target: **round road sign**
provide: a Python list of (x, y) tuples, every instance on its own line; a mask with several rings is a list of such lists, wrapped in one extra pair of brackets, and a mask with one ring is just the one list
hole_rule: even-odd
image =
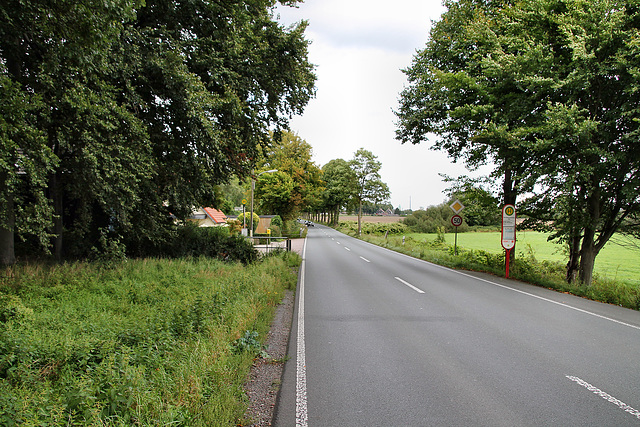
[(461, 216), (457, 215), (453, 215), (451, 219), (451, 223), (455, 226), (457, 227), (461, 225), (463, 221)]

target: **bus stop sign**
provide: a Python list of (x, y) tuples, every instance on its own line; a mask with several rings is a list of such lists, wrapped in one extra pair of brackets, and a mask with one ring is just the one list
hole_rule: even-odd
[(516, 214), (515, 207), (510, 204), (503, 206), (502, 213), (502, 226), (501, 241), (503, 248), (507, 250), (511, 250), (515, 246), (516, 236)]

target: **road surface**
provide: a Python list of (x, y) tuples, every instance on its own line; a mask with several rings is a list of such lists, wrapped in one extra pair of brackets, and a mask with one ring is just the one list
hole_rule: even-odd
[(450, 270), (374, 246), (318, 225), (308, 231), (287, 363), (275, 418), (275, 426), (636, 426), (640, 426), (640, 313), (487, 275)]

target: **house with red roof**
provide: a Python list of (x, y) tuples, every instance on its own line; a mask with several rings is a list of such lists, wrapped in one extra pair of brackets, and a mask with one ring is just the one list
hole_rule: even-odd
[(223, 212), (219, 210), (214, 208), (204, 207), (198, 207), (187, 220), (195, 222), (201, 227), (226, 226), (227, 216)]

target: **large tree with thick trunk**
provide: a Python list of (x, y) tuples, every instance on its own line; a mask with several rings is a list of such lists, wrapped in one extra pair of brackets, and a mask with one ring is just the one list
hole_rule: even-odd
[[(213, 204), (216, 186), (235, 176), (247, 176), (255, 164), (260, 147), (268, 143), (270, 130), (285, 128), (291, 115), (300, 113), (314, 92), (315, 75), (307, 59), (306, 22), (286, 29), (272, 18), (276, 0), (215, 1), (211, 0), (91, 0), (80, 2), (73, 0), (8, 0), (0, 5), (0, 75), (2, 85), (0, 109), (10, 102), (26, 102), (29, 119), (19, 124), (20, 109), (8, 118), (18, 129), (0, 130), (3, 146), (0, 180), (11, 184), (0, 187), (0, 203), (9, 208), (13, 199), (14, 215), (0, 216), (0, 244), (10, 242), (3, 236), (17, 232), (21, 238), (30, 233), (43, 242), (52, 237), (52, 247), (58, 259), (66, 255), (83, 256), (91, 252), (161, 241), (177, 218), (186, 218), (194, 206)], [(23, 206), (32, 206), (41, 227), (35, 227), (32, 220)], [(26, 167), (18, 168), (15, 160), (19, 156)], [(20, 170), (25, 177), (16, 178)]]
[(427, 47), (418, 53), (407, 73), (411, 84), (402, 93), (397, 137), (403, 142), (419, 143), (427, 140), (430, 133), (439, 136), (434, 148), (446, 150), (454, 159), (463, 159), (471, 166), (495, 164), (494, 176), (502, 176), (504, 203), (515, 203), (519, 195), (528, 192), (534, 195), (522, 202), (520, 212), (526, 212), (542, 227), (553, 221), (555, 237), (569, 246), (568, 281), (578, 276), (581, 283), (590, 284), (596, 255), (628, 218), (636, 216), (640, 209), (640, 147), (638, 143), (640, 111), (637, 99), (640, 88), (640, 4), (636, 1), (596, 0), (554, 0), (496, 1), (463, 0), (446, 3), (448, 10), (434, 26)]

